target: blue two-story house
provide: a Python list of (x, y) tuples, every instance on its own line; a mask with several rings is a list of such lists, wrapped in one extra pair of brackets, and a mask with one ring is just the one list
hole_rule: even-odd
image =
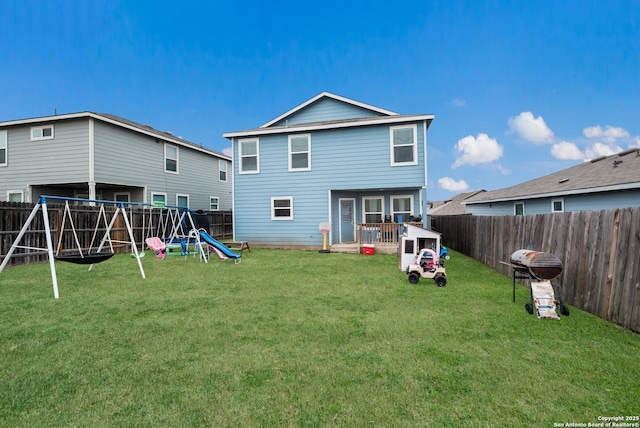
[(234, 176), (233, 185), (234, 238), (239, 241), (248, 241), (252, 244), (290, 248), (317, 248), (323, 245), (323, 235), (320, 231), (320, 223), (329, 222), (331, 226), (327, 236), (329, 245), (372, 242), (397, 246), (398, 223), (425, 220), (427, 175), (426, 159), (427, 131), (434, 118), (431, 114), (403, 115), (326, 92), (323, 92), (257, 128), (222, 134), (232, 142)]

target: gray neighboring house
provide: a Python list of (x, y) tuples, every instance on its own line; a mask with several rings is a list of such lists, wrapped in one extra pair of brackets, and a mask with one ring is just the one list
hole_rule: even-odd
[(482, 193), (469, 198), (463, 202), (466, 206), (467, 213), (475, 215), (526, 215), (576, 211), (613, 209), (640, 206), (640, 148), (634, 148), (609, 156), (601, 157), (552, 174), (535, 179), (507, 188)]
[(36, 202), (40, 195), (45, 195), (166, 204), (206, 210), (230, 210), (232, 206), (232, 159), (226, 156), (165, 132), (109, 114), (83, 112), (0, 122), (0, 201)]

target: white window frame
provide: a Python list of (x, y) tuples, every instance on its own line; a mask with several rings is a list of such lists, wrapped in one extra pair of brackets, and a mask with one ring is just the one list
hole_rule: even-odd
[(0, 130), (0, 150), (4, 150), (4, 162), (0, 163), (0, 166), (7, 166), (8, 164), (8, 134), (7, 130)]
[[(164, 172), (167, 173), (175, 174), (179, 174), (179, 147), (165, 142), (164, 147)], [(176, 169), (175, 171), (167, 169), (167, 160), (175, 160), (176, 165)], [(170, 148), (175, 149), (176, 153), (175, 159), (168, 157), (167, 152), (167, 148)]]
[[(562, 198), (551, 199), (551, 212), (553, 213), (560, 212), (564, 212), (564, 199)], [(555, 210), (555, 206), (554, 206), (556, 202), (560, 202), (561, 206), (561, 209), (559, 210)]]
[[(36, 141), (54, 139), (54, 127), (53, 123), (48, 125), (44, 125), (36, 126), (30, 128), (30, 141)], [(44, 136), (44, 129), (50, 129), (52, 135)], [(39, 135), (34, 136), (34, 132), (38, 133)]]
[[(252, 138), (250, 139), (242, 139), (238, 141), (238, 160), (239, 158), (238, 173), (241, 174), (256, 174), (260, 173), (260, 157), (259, 138)], [(243, 170), (243, 159), (246, 157), (256, 157), (256, 170)], [(242, 151), (243, 143), (255, 142), (256, 148), (256, 153), (249, 155), (244, 155)]]
[[(222, 159), (219, 159), (219, 181), (222, 182), (227, 182), (228, 170), (228, 162)], [(224, 178), (223, 176), (224, 173)]]
[[(525, 215), (525, 205), (524, 201), (517, 201), (519, 202), (514, 202), (514, 215)], [(520, 205), (522, 206), (522, 214), (517, 214), (517, 206)]]
[[(220, 202), (219, 197), (215, 196), (210, 196), (209, 201), (209, 210), (212, 211), (219, 211), (220, 209)], [(214, 206), (214, 199), (215, 201), (215, 209)]]
[(119, 200), (116, 198), (119, 196), (126, 196), (127, 200), (125, 201), (120, 201), (123, 202), (131, 202), (131, 196), (130, 192), (114, 192), (114, 201), (115, 201)]
[[(380, 196), (370, 196), (362, 198), (362, 223), (377, 223), (375, 222), (367, 222), (367, 214), (380, 214), (380, 223), (384, 222), (384, 214), (385, 210), (384, 197)], [(380, 200), (381, 202), (380, 207), (380, 211), (372, 212), (366, 211), (366, 200)]]
[(24, 192), (20, 190), (8, 190), (6, 194), (7, 194), (6, 200), (10, 202), (11, 202), (11, 195), (20, 195), (20, 200), (18, 201), (13, 201), (16, 202), (25, 202), (24, 199)]
[[(190, 199), (189, 194), (186, 194), (176, 193), (175, 205), (179, 207), (182, 207), (189, 208), (190, 203)], [(187, 204), (186, 202), (186, 206), (184, 205), (180, 205), (179, 200), (181, 198), (186, 198)]]
[(410, 216), (412, 216), (414, 211), (414, 200), (413, 195), (392, 195), (390, 198), (391, 207), (390, 205), (391, 217), (392, 221), (395, 222), (395, 217), (397, 213), (402, 213), (403, 215), (407, 212), (403, 211), (394, 211), (394, 200), (399, 199), (409, 199), (410, 204), (408, 213), (409, 217), (405, 218), (403, 218), (403, 222), (410, 222)]
[[(293, 134), (288, 136), (288, 169), (290, 172), (303, 171), (311, 171), (311, 134)], [(292, 140), (298, 138), (302, 138), (306, 136), (307, 144), (307, 151), (293, 152), (292, 149)], [(301, 168), (295, 168), (293, 165), (293, 154), (306, 154), (307, 158), (307, 167)]]
[[(417, 165), (418, 163), (417, 149), (418, 145), (417, 138), (417, 124), (407, 125), (390, 126), (390, 166), (396, 166)], [(409, 145), (398, 146), (394, 146), (394, 131), (400, 129), (412, 129), (412, 134), (413, 142), (411, 146), (412, 148), (412, 154), (413, 160), (409, 162), (395, 162), (395, 154), (394, 147), (408, 147)]]
[[(293, 196), (283, 196), (281, 197), (271, 197), (271, 220), (281, 221), (284, 220), (293, 220)], [(275, 207), (275, 201), (283, 201), (288, 199), (289, 203), (289, 207), (288, 208), (290, 212), (288, 216), (276, 216), (276, 209), (288, 209), (281, 207)]]
[(167, 194), (165, 193), (157, 192), (153, 192), (152, 191), (150, 200), (152, 206), (156, 206), (156, 203), (154, 199), (155, 196), (162, 196), (163, 200), (163, 206), (166, 206), (167, 204)]

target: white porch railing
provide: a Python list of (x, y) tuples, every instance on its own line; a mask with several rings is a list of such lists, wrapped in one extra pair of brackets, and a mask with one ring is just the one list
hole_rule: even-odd
[[(363, 223), (357, 225), (356, 241), (359, 245), (368, 244), (391, 246), (397, 246), (400, 241), (400, 238), (402, 234), (403, 224), (397, 223)], [(422, 227), (422, 222), (411, 222), (406, 224), (416, 225), (414, 226)]]

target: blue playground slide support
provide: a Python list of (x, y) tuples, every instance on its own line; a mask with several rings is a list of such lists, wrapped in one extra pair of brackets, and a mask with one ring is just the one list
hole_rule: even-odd
[(210, 235), (206, 232), (201, 230), (200, 233), (200, 237), (201, 241), (205, 242), (210, 245), (214, 247), (220, 251), (226, 256), (231, 259), (239, 259), (242, 255), (233, 251), (223, 244), (215, 239)]

